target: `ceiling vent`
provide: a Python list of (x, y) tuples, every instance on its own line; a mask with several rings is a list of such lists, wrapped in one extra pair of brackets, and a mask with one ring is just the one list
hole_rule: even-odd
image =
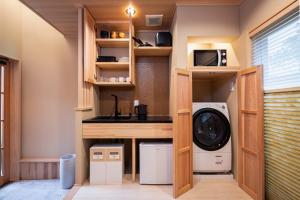
[(162, 21), (163, 15), (146, 15), (146, 26), (160, 26), (162, 25)]

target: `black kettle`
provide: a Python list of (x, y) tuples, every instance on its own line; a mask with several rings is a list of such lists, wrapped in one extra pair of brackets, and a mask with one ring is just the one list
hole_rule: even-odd
[(138, 119), (143, 120), (147, 119), (147, 105), (143, 104), (139, 104), (141, 105), (135, 106), (135, 113), (138, 117)]

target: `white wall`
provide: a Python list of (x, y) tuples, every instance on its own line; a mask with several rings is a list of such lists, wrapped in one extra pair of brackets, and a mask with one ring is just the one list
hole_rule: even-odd
[(17, 60), (20, 59), (21, 53), (21, 18), (23, 5), (18, 1), (16, 0), (0, 0), (0, 51), (0, 55), (12, 58)]
[(242, 68), (246, 68), (251, 66), (251, 41), (248, 34), (252, 29), (256, 27), (262, 23), (267, 19), (271, 17), (282, 9), (286, 6), (295, 0), (244, 0), (240, 7), (240, 31), (241, 33), (236, 45), (236, 52), (240, 62)]
[[(21, 61), (22, 69), (22, 157), (34, 157), (45, 158), (52, 157), (57, 158), (62, 154), (75, 152), (74, 113), (77, 97), (76, 93), (77, 81), (77, 38), (66, 38), (60, 33), (46, 22), (17, 0), (1, 0), (0, 4), (1, 8), (0, 51), (0, 55), (4, 55), (11, 58), (16, 58)], [(5, 10), (4, 16), (2, 11)]]
[(239, 6), (178, 6), (176, 10), (176, 17), (173, 23), (173, 36), (176, 35), (173, 39), (175, 44), (173, 48), (173, 54), (172, 61), (173, 67), (183, 68), (187, 67), (188, 61), (188, 51), (187, 47), (188, 41), (188, 37), (193, 36), (202, 37), (233, 37), (239, 35)]

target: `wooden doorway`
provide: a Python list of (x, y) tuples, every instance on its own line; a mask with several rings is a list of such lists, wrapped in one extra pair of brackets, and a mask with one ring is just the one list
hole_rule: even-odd
[(7, 60), (3, 59), (0, 58), (0, 90), (1, 94), (0, 99), (0, 134), (0, 186), (6, 183), (9, 179), (9, 174), (10, 174), (9, 170), (10, 166), (9, 167), (10, 159), (10, 105), (10, 70), (9, 63)]
[(251, 196), (255, 200), (264, 200), (264, 142), (263, 119), (263, 94), (262, 67), (252, 67), (240, 71), (238, 79), (239, 81), (239, 121), (238, 150), (238, 180), (239, 186)]

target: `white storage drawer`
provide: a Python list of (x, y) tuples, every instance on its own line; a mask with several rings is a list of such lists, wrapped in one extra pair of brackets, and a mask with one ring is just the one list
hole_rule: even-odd
[(172, 179), (172, 169), (173, 171), (172, 162), (172, 143), (140, 143), (140, 184), (172, 184), (173, 180)]
[(122, 144), (115, 144), (113, 145), (95, 145), (90, 148), (90, 184), (94, 185), (97, 184), (122, 184), (123, 175), (124, 167), (124, 160), (123, 156), (124, 148)]

